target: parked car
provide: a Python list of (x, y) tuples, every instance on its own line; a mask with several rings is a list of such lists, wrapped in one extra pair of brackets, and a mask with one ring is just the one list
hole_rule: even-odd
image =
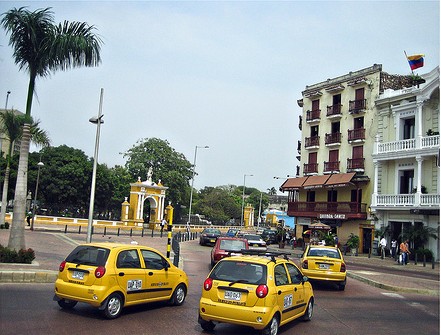
[(303, 254), (301, 260), (301, 265), (303, 273), (306, 275), (312, 280), (332, 282), (338, 285), (339, 290), (344, 290), (346, 285), (346, 265), (341, 252), (337, 247), (328, 246), (308, 245)]
[(72, 309), (79, 302), (87, 303), (101, 310), (106, 318), (113, 319), (121, 315), (123, 307), (152, 302), (167, 301), (173, 305), (183, 305), (188, 289), (188, 278), (185, 272), (175, 266), (157, 250), (146, 246), (111, 243), (92, 243), (77, 246), (59, 266), (59, 272), (55, 284), (55, 293), (54, 298), (62, 309)]
[(275, 230), (269, 229), (265, 229), (261, 235), (262, 239), (265, 241), (267, 245), (274, 244), (278, 243), (277, 238), (277, 231)]
[(295, 263), (287, 258), (286, 254), (253, 250), (247, 250), (242, 255), (224, 258), (217, 263), (204, 281), (199, 306), (199, 313), (198, 322), (205, 331), (212, 331), (217, 323), (226, 323), (247, 326), (259, 330), (261, 334), (267, 334), (276, 335), (279, 327), (295, 319), (311, 320), (313, 313), (314, 296), (312, 286)]
[(260, 249), (265, 250), (267, 249), (267, 245), (265, 241), (262, 239), (260, 235), (254, 234), (244, 234), (243, 237), (245, 239), (248, 241), (249, 247), (251, 249)]
[(237, 251), (238, 252), (242, 252), (240, 251), (248, 249), (248, 241), (242, 238), (228, 237), (219, 237), (216, 242), (211, 252), (211, 266), (214, 266), (217, 262), (223, 258), (234, 255), (238, 255)]
[(201, 233), (200, 235), (199, 244), (203, 246), (206, 245), (211, 244), (209, 245), (214, 245), (218, 237), (220, 237), (222, 234), (220, 230), (215, 228), (205, 228)]

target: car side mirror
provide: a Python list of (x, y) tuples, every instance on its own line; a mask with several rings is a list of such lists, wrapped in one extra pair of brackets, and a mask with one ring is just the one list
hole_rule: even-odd
[(302, 281), (304, 283), (309, 281), (309, 278), (307, 276), (303, 276)]

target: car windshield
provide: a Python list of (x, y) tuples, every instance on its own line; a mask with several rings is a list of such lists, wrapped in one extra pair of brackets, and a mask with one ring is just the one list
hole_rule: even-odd
[(213, 229), (209, 228), (211, 229), (206, 229), (205, 228), (204, 233), (213, 234), (219, 234), (219, 235), (221, 234), (220, 230), (216, 229)]
[(219, 249), (233, 251), (239, 251), (243, 249), (245, 249), (245, 241), (241, 240), (221, 240), (220, 243)]
[(111, 250), (105, 248), (101, 248), (93, 246), (78, 246), (66, 257), (66, 262), (78, 264), (90, 265), (95, 266), (105, 266), (108, 257)]
[(228, 261), (224, 260), (219, 262), (210, 274), (210, 278), (217, 280), (228, 281), (232, 283), (229, 285), (234, 285), (234, 283), (238, 283), (259, 284), (266, 283), (266, 267), (260, 264), (251, 263), (238, 261)]
[(249, 235), (244, 235), (244, 238), (248, 240), (259, 240), (262, 238), (258, 235), (254, 235), (248, 234)]
[(318, 248), (310, 248), (308, 252), (307, 256), (320, 257), (326, 257), (331, 258), (338, 259), (341, 257), (336, 249)]

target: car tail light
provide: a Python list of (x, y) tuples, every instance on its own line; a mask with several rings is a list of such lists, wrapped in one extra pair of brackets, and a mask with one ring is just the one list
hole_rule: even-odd
[(346, 267), (345, 263), (341, 263), (340, 273), (341, 272), (346, 272)]
[(61, 272), (65, 269), (66, 261), (62, 261), (59, 266), (59, 272)]
[(204, 288), (207, 292), (208, 291), (212, 288), (213, 280), (211, 278), (207, 278), (204, 282)]
[(267, 285), (264, 284), (260, 284), (256, 289), (256, 294), (258, 298), (264, 298), (266, 297), (268, 293), (268, 289)]
[(304, 260), (302, 264), (302, 268), (304, 269), (308, 269), (308, 260)]
[(95, 276), (96, 278), (100, 278), (103, 277), (106, 271), (105, 267), (101, 266), (98, 266), (95, 271)]

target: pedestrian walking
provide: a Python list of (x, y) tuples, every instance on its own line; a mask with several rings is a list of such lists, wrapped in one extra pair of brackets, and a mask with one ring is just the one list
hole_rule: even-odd
[(408, 262), (409, 255), (410, 253), (408, 244), (409, 242), (409, 240), (406, 240), (400, 244), (400, 250), (402, 257), (402, 265), (406, 265)]
[(391, 242), (391, 257), (395, 259), (396, 257), (397, 246), (397, 242), (395, 238), (393, 238)]
[(160, 225), (161, 226), (160, 230), (161, 236), (162, 238), (163, 231), (166, 224), (167, 226), (167, 220), (166, 222), (165, 218), (163, 218)]
[(380, 241), (381, 255), (381, 259), (384, 259), (385, 258), (386, 248), (387, 242), (384, 236), (383, 235)]

